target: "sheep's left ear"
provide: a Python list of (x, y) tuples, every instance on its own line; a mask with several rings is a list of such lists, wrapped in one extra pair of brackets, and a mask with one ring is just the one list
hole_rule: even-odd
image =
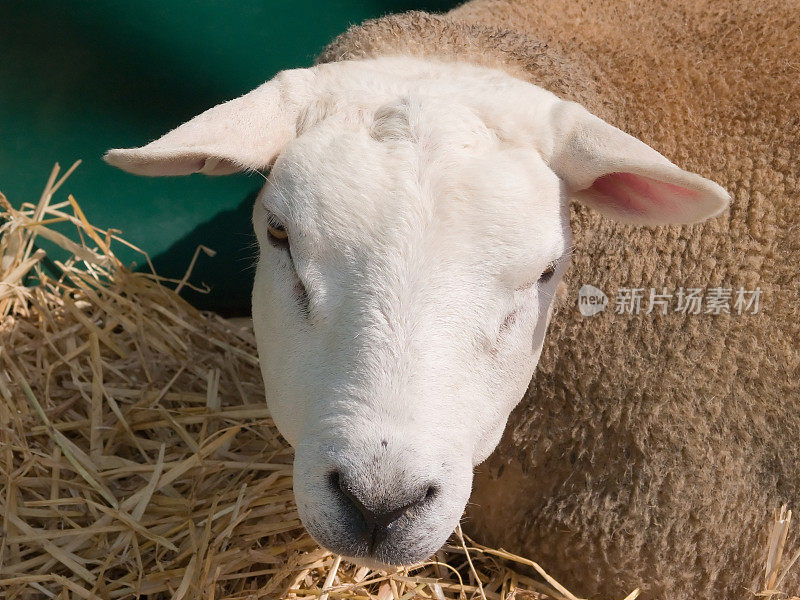
[(580, 105), (572, 102), (559, 102), (551, 114), (552, 140), (553, 144), (547, 159), (552, 170), (565, 182), (572, 197), (616, 220), (648, 225), (695, 223), (717, 215), (727, 207), (731, 197), (721, 186), (697, 174), (682, 170), (646, 144), (616, 128), (590, 113)]
[(104, 158), (109, 164), (138, 175), (155, 176), (170, 176), (200, 173), (211, 175), (224, 175), (236, 172), (265, 168), (271, 164), (286, 144), (296, 137), (298, 118), (302, 109), (310, 103), (312, 96), (311, 84), (313, 75), (309, 69), (282, 71), (271, 80), (245, 95), (211, 108), (156, 140), (140, 148), (109, 150)]

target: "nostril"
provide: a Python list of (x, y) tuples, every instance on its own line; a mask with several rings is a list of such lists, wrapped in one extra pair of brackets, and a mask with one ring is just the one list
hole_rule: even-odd
[(375, 521), (375, 516), (349, 488), (346, 482), (339, 472), (335, 470), (330, 472), (328, 476), (329, 484), (333, 491), (347, 502), (356, 508), (363, 517), (367, 525)]

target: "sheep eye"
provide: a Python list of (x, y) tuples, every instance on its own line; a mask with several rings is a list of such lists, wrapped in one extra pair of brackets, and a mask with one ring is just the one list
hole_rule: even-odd
[(556, 262), (551, 262), (544, 271), (539, 278), (539, 282), (546, 283), (552, 279), (556, 269)]
[(268, 227), (267, 229), (270, 242), (274, 245), (279, 246), (288, 246), (288, 233), (284, 225), (277, 220), (271, 213), (268, 217)]

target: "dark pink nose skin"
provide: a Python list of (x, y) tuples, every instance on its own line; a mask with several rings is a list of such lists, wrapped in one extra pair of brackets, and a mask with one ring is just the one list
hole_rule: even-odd
[(329, 484), (332, 492), (340, 497), (341, 502), (352, 512), (360, 516), (360, 530), (356, 534), (366, 544), (370, 554), (374, 552), (376, 547), (385, 539), (392, 525), (404, 517), (408, 517), (435, 499), (439, 488), (435, 483), (430, 483), (411, 491), (402, 490), (390, 497), (376, 498), (367, 491), (357, 489), (340, 471), (334, 470), (329, 473)]

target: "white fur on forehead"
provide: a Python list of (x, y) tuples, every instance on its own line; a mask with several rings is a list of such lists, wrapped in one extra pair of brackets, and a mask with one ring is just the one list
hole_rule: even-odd
[(389, 57), (322, 64), (313, 68), (315, 93), (313, 99), (301, 109), (296, 126), (298, 136), (334, 115), (351, 123), (369, 123), (374, 119), (420, 115), (423, 107), (429, 110), (436, 104), (443, 110), (435, 110), (437, 118), (452, 123), (445, 128), (454, 132), (458, 125), (472, 127), (472, 123), (460, 121), (469, 106), (470, 121), (480, 125), (488, 131), (507, 126), (504, 119), (498, 119), (498, 114), (509, 115), (507, 110), (498, 111), (498, 94), (511, 105), (531, 105), (531, 92), (549, 102), (558, 100), (552, 94), (497, 71), (468, 64), (416, 59), (412, 57)]
[(467, 106), (422, 92), (415, 95), (406, 95), (392, 102), (383, 105), (374, 110), (372, 122), (369, 126), (370, 135), (376, 140), (381, 142), (406, 141), (421, 144), (421, 150), (431, 150), (434, 144), (439, 147), (459, 147), (468, 148), (481, 146), (488, 142), (496, 141), (495, 134), (478, 115)]
[(264, 197), (267, 207), (296, 223), (295, 243), (299, 268), (307, 267), (301, 248), (307, 247), (313, 255), (374, 254), (398, 257), (394, 265), (381, 258), (382, 272), (374, 273), (373, 281), (388, 279), (413, 254), (431, 250), (425, 261), (445, 257), (452, 265), (463, 259), (462, 267), (469, 270), (491, 253), (501, 261), (492, 272), (504, 269), (500, 254), (523, 264), (533, 280), (558, 248), (563, 234), (558, 181), (534, 150), (502, 142), (471, 108), (433, 95), (401, 96), (367, 111), (332, 113), (289, 145), (276, 164)]

